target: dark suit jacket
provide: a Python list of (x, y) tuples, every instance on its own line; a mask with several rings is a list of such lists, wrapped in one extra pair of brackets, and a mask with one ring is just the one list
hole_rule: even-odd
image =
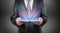
[[(13, 11), (13, 15), (12, 13), (11, 19), (12, 23), (18, 27), (19, 27), (16, 23), (16, 21), (15, 21), (18, 16), (19, 18), (19, 12), (22, 11), (26, 11), (27, 9), (26, 8), (23, 0), (16, 0), (14, 6)], [(39, 13), (39, 17), (42, 17), (43, 18), (43, 22), (41, 26), (42, 26), (47, 22), (47, 18), (46, 11), (45, 12), (44, 7), (43, 0), (34, 0), (33, 9), (37, 10)]]

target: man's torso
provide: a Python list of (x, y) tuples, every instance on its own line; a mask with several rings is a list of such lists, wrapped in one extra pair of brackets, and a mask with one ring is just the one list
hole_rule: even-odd
[(27, 10), (26, 5), (24, 2), (25, 1), (23, 1), (19, 3), (17, 3), (17, 6), (18, 16), (22, 17), (21, 18), (26, 20), (28, 17), (27, 12), (33, 11), (31, 12), (31, 16), (29, 16), (33, 19), (39, 18), (41, 14), (41, 10), (42, 12), (41, 7), (40, 1), (39, 3), (35, 0), (33, 0), (35, 1), (31, 3), (33, 3), (32, 8), (31, 10)]

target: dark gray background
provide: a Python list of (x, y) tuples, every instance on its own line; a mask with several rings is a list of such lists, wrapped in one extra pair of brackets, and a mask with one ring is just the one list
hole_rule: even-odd
[[(59, 19), (60, 21), (59, 17), (60, 19), (59, 14), (59, 6), (58, 2), (59, 4), (58, 0), (44, 0), (44, 5), (46, 6), (47, 10), (48, 20), (46, 24), (42, 27), (42, 33), (59, 33), (59, 28), (60, 30), (59, 25)], [(18, 28), (12, 24), (10, 20), (10, 16), (12, 15), (12, 11), (14, 3), (15, 0), (0, 0), (0, 4), (1, 2), (0, 7), (0, 11), (1, 9), (0, 14), (0, 33), (17, 33), (18, 32)]]

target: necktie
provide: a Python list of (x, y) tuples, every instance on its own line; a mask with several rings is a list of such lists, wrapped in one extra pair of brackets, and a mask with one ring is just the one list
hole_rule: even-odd
[(27, 6), (27, 10), (31, 10), (30, 1), (32, 0), (27, 0), (28, 2)]
[[(33, 23), (32, 23), (28, 21), (26, 24), (26, 29), (27, 31), (31, 31), (33, 28)], [(31, 11), (30, 0), (26, 0), (28, 1), (27, 8), (27, 10), (30, 11), (30, 12), (27, 12), (28, 17), (30, 18), (31, 17)]]
[(28, 1), (27, 8), (27, 12), (29, 19), (31, 16), (31, 11), (30, 0), (26, 0)]

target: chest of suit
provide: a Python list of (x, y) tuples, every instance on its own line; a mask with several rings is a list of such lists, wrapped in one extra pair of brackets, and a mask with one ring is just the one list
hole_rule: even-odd
[[(38, 19), (40, 16), (42, 10), (41, 9), (41, 5), (36, 3), (35, 1), (33, 4), (33, 7), (31, 11), (32, 11), (31, 14), (30, 18), (31, 17), (33, 19)], [(18, 14), (21, 18), (26, 20), (27, 18), (28, 20), (27, 9), (28, 8), (26, 8), (24, 3), (20, 3), (22, 4), (18, 4), (17, 7)], [(28, 10), (28, 12), (29, 12), (29, 11)]]

